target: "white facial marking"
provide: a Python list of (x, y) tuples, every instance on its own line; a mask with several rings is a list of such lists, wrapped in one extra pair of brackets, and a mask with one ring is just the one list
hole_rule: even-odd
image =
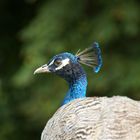
[(69, 64), (69, 61), (71, 61), (67, 58), (61, 61), (61, 63), (63, 63), (54, 70), (58, 70)]
[(54, 60), (52, 60), (48, 66), (51, 66), (54, 62)]

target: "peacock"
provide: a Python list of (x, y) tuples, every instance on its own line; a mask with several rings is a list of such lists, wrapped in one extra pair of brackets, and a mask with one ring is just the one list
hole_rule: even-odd
[(84, 64), (92, 68), (95, 73), (99, 72), (102, 65), (101, 51), (98, 43), (94, 42), (91, 46), (82, 51), (79, 50), (76, 55), (67, 52), (61, 53), (55, 56), (46, 64), (42, 66), (35, 70), (34, 74), (41, 73), (54, 73), (67, 81), (69, 88), (63, 101), (61, 106), (47, 123), (41, 135), (41, 140), (140, 140), (140, 101), (135, 101), (127, 97), (116, 96), (110, 97), (86, 97), (86, 92), (88, 81), (87, 83), (87, 78), (86, 73), (81, 64)]

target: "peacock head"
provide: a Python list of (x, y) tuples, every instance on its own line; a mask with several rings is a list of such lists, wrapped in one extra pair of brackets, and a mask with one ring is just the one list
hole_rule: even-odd
[(99, 47), (98, 43), (95, 42), (91, 47), (84, 50), (80, 52), (79, 50), (76, 55), (74, 55), (70, 53), (67, 52), (59, 54), (55, 56), (46, 64), (42, 66), (35, 70), (34, 74), (41, 73), (47, 73), (49, 72), (54, 73), (62, 77), (67, 81), (69, 82), (72, 81), (78, 77), (85, 74), (85, 73), (81, 65), (81, 63), (89, 66), (93, 68), (94, 72), (98, 73), (97, 72), (99, 71), (102, 64), (101, 52)]

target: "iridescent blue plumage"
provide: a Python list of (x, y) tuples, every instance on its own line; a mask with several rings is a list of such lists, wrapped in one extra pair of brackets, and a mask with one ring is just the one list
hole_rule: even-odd
[[(53, 60), (58, 59), (64, 60), (68, 58), (70, 60), (68, 64), (62, 68), (54, 72), (56, 74), (64, 78), (67, 82), (69, 86), (69, 89), (62, 103), (62, 105), (63, 105), (75, 99), (80, 98), (84, 98), (86, 96), (87, 80), (86, 74), (83, 68), (79, 63), (76, 56), (70, 53), (69, 53), (65, 52), (67, 53), (62, 53), (53, 57), (51, 61), (50, 61), (48, 65), (53, 61)], [(55, 70), (55, 66), (53, 65), (51, 66), (50, 67), (50, 71), (54, 71)]]
[(97, 63), (98, 65), (94, 67), (94, 72), (98, 73), (102, 65), (102, 62), (101, 51), (99, 47), (99, 44), (95, 42), (93, 45), (93, 46), (97, 51)]
[(46, 72), (50, 72), (54, 73), (58, 75), (66, 80), (69, 86), (69, 89), (66, 95), (62, 104), (63, 105), (73, 100), (78, 98), (82, 98), (86, 97), (87, 79), (86, 74), (81, 64), (84, 64), (89, 66), (93, 68), (94, 72), (96, 72), (97, 73), (100, 69), (102, 65), (101, 51), (100, 50), (98, 43), (95, 42), (91, 47), (86, 49), (81, 52), (79, 52), (75, 55), (72, 54), (67, 52), (59, 54), (55, 56), (50, 60), (48, 64), (44, 65), (35, 71), (35, 73)]
[(82, 75), (81, 78), (76, 80), (71, 83), (69, 83), (69, 89), (63, 101), (62, 105), (63, 105), (75, 99), (82, 98), (86, 97), (86, 93), (87, 83), (86, 75)]

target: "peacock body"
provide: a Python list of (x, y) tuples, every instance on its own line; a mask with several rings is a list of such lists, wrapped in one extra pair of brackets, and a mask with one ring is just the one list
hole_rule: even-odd
[(41, 140), (140, 140), (140, 102), (134, 101), (126, 97), (115, 96), (111, 98), (103, 97), (97, 98), (93, 98), (77, 99), (59, 108), (55, 114), (53, 116), (47, 123), (45, 128), (42, 133)]
[(93, 71), (97, 73), (101, 69), (102, 63), (101, 52), (98, 43), (94, 43), (91, 47), (81, 52), (79, 52), (75, 55), (66, 52), (59, 54), (55, 56), (46, 64), (37, 69), (34, 73), (40, 73), (49, 72), (54, 73), (65, 79), (69, 85), (69, 89), (62, 103), (62, 105), (47, 123), (45, 128), (42, 133), (41, 140), (140, 140), (140, 102), (132, 100), (126, 97), (115, 96), (111, 98), (103, 97), (98, 98), (90, 97), (86, 97), (87, 80), (86, 73), (81, 65), (81, 63), (89, 66), (93, 68)]

